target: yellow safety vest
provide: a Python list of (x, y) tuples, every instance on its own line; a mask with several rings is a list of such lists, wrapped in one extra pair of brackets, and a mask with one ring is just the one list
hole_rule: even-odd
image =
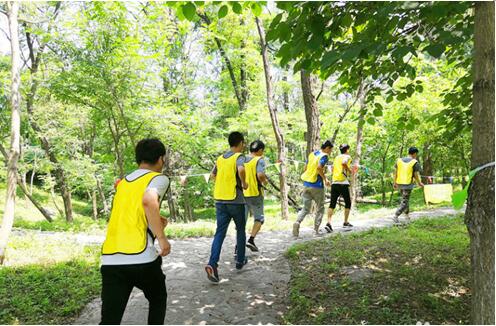
[(397, 161), (397, 172), (396, 183), (402, 185), (409, 185), (412, 183), (413, 175), (413, 168), (414, 166), (417, 162), (417, 160), (413, 159), (410, 162), (406, 163), (400, 158)]
[(235, 153), (228, 158), (224, 158), (222, 154), (216, 161), (217, 172), (215, 181), (214, 192), (214, 200), (234, 200), (236, 197), (236, 182), (237, 166), (236, 162), (241, 153)]
[(149, 172), (134, 180), (129, 182), (125, 177), (117, 186), (113, 202), (106, 238), (103, 244), (102, 251), (102, 255), (123, 254), (137, 254), (141, 253), (146, 249), (148, 238), (147, 239), (148, 224), (142, 202), (144, 193), (151, 180), (161, 174), (156, 172)]
[[(341, 154), (334, 159), (333, 166), (333, 170), (332, 181), (335, 182), (342, 182), (347, 180), (347, 176), (345, 173), (343, 166), (342, 166), (344, 158), (348, 156), (349, 155)], [(349, 157), (347, 164), (347, 165), (350, 169), (351, 166), (351, 157)]]
[(248, 189), (244, 190), (243, 191), (245, 197), (256, 197), (263, 193), (259, 187), (256, 167), (258, 162), (261, 158), (261, 156), (254, 156), (249, 162), (244, 164), (245, 168), (246, 176), (246, 181), (248, 184)]
[(313, 151), (312, 153), (309, 154), (308, 159), (307, 167), (305, 171), (301, 176), (302, 180), (310, 183), (314, 183), (317, 181), (318, 177), (318, 172), (317, 170), (320, 160), (323, 156), (327, 156), (328, 154), (322, 152), (318, 155), (315, 155)]

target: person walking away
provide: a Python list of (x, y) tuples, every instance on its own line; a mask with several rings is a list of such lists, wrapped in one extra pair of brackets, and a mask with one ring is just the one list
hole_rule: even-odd
[(243, 189), (247, 189), (248, 185), (245, 179), (245, 158), (242, 153), (245, 146), (245, 141), (243, 135), (238, 132), (231, 132), (228, 137), (228, 141), (231, 149), (217, 158), (216, 163), (212, 172), (212, 179), (215, 180), (214, 193), (217, 226), (211, 248), (211, 253), (208, 264), (205, 268), (206, 273), (209, 280), (214, 283), (219, 283), (218, 264), (222, 247), (230, 221), (233, 219), (236, 226), (237, 241), (236, 269), (240, 270), (247, 262), (245, 255), (246, 236), (245, 231), (246, 224), (245, 207), (245, 201), (243, 193)]
[(326, 231), (330, 233), (333, 231), (331, 223), (332, 217), (339, 197), (342, 197), (345, 203), (344, 220), (343, 227), (347, 228), (349, 227), (353, 227), (353, 225), (349, 223), (349, 216), (351, 207), (350, 186), (349, 178), (352, 172), (351, 167), (352, 158), (349, 154), (350, 148), (349, 144), (342, 144), (339, 148), (341, 154), (336, 157), (333, 162), (332, 173), (331, 198), (328, 214), (328, 221), (325, 227)]
[(312, 202), (315, 202), (317, 211), (315, 215), (314, 224), (314, 231), (317, 236), (324, 213), (325, 190), (324, 186), (329, 186), (330, 183), (325, 173), (325, 167), (328, 162), (328, 156), (331, 152), (333, 148), (333, 144), (327, 139), (321, 146), (321, 149), (310, 153), (309, 155), (301, 178), (304, 182), (304, 188), (302, 194), (303, 208), (299, 211), (296, 222), (293, 225), (293, 236), (298, 238), (299, 234), (300, 224), (310, 212)]
[(266, 163), (263, 157), (265, 146), (263, 142), (259, 140), (256, 140), (251, 143), (249, 147), (250, 153), (245, 162), (246, 180), (248, 184), (248, 188), (244, 191), (244, 195), (246, 203), (246, 220), (248, 217), (248, 213), (251, 212), (254, 218), (254, 223), (251, 231), (251, 235), (246, 245), (249, 249), (257, 253), (259, 250), (255, 243), (255, 238), (264, 222), (264, 195), (262, 185), (266, 185), (268, 182), (265, 172)]
[[(138, 169), (129, 174), (117, 184), (105, 240), (103, 244), (101, 262), (102, 288), (101, 297), (102, 301), (101, 318), (101, 324), (120, 324), (126, 306), (132, 290), (135, 286), (143, 291), (144, 295), (149, 302), (148, 324), (164, 324), (166, 309), (167, 296), (165, 276), (162, 270), (162, 257), (170, 253), (171, 247), (164, 233), (164, 229), (167, 224), (167, 219), (160, 216), (160, 204), (169, 187), (169, 179), (161, 173), (164, 163), (165, 147), (157, 138), (140, 140), (135, 149), (135, 153)], [(158, 253), (153, 240), (157, 240), (160, 248)]]
[(401, 200), (400, 205), (393, 218), (394, 223), (399, 224), (399, 216), (404, 212), (406, 216), (406, 222), (410, 222), (409, 209), (409, 201), (411, 193), (414, 187), (414, 178), (420, 187), (424, 186), (420, 178), (420, 165), (417, 160), (418, 150), (416, 147), (410, 147), (408, 151), (408, 157), (398, 158), (395, 164), (394, 179), (394, 189), (399, 189), (401, 196)]

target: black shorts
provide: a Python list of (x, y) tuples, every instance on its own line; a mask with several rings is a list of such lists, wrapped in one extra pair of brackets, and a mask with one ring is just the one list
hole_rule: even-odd
[(337, 203), (338, 197), (342, 196), (345, 202), (345, 208), (349, 209), (350, 207), (351, 209), (351, 202), (349, 185), (343, 184), (332, 184), (331, 189), (331, 195), (330, 208), (335, 209)]

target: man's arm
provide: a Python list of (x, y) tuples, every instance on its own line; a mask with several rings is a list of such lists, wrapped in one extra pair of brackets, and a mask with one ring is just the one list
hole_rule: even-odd
[(246, 172), (244, 166), (239, 166), (237, 167), (238, 171), (238, 175), (241, 181), (243, 189), (248, 189), (248, 184), (246, 182)]
[(420, 187), (424, 187), (424, 185), (421, 181), (420, 174), (420, 172), (416, 171), (415, 173), (414, 171), (414, 175), (417, 183)]
[(257, 175), (258, 179), (263, 185), (267, 185), (268, 184), (268, 180), (266, 174), (263, 172), (258, 172)]
[(397, 178), (397, 165), (395, 164), (394, 170), (393, 183), (393, 187), (394, 189), (398, 188), (398, 186), (396, 182)]
[(330, 183), (325, 174), (325, 171), (324, 166), (322, 166), (319, 162), (319, 165), (317, 167), (317, 173), (320, 175), (326, 186), (329, 186), (330, 184)]
[(165, 235), (164, 230), (164, 224), (160, 215), (160, 208), (159, 197), (156, 191), (146, 191), (143, 197), (142, 202), (149, 227), (158, 240), (161, 249), (160, 256), (165, 256), (170, 253), (171, 247)]

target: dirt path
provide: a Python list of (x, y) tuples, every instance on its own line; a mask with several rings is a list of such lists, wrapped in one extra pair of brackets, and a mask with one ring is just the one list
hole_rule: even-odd
[[(235, 240), (233, 236), (226, 237), (219, 267), (221, 282), (217, 285), (208, 282), (203, 268), (209, 257), (212, 238), (201, 238), (171, 241), (172, 253), (164, 259), (163, 269), (167, 277), (168, 303), (166, 324), (278, 324), (285, 309), (285, 297), (290, 276), (290, 267), (283, 254), (289, 246), (295, 243), (315, 239), (312, 230), (308, 228), (302, 228), (300, 238), (296, 241), (289, 232), (262, 232), (257, 239), (257, 244), (262, 251), (253, 254), (247, 249), (249, 264), (240, 272), (235, 270), (233, 256)], [(123, 318), (122, 324), (146, 324), (148, 304), (141, 291), (136, 290), (132, 293)], [(85, 308), (75, 324), (98, 324), (100, 320), (100, 299), (96, 299)], [(385, 227), (393, 225), (390, 217), (352, 221), (355, 226), (351, 232), (359, 232), (375, 227)], [(461, 212), (448, 208), (439, 208), (434, 210), (412, 213), (412, 219), (458, 214)], [(345, 231), (340, 227), (336, 227), (334, 234)]]

